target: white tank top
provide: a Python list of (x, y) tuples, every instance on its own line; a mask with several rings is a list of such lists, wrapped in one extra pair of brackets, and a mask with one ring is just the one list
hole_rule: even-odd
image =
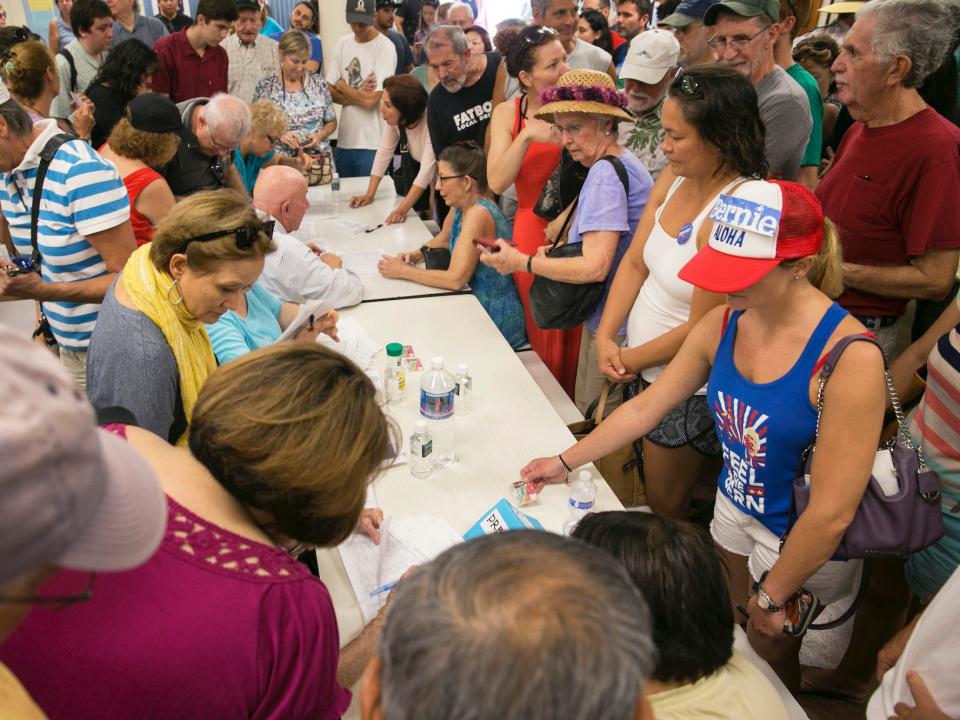
[[(678, 277), (679, 270), (698, 252), (697, 237), (700, 228), (718, 196), (711, 198), (692, 222), (682, 228), (678, 237), (669, 236), (660, 223), (661, 214), (685, 178), (679, 176), (671, 186), (663, 203), (656, 210), (654, 224), (645, 244), (643, 258), (649, 272), (628, 317), (626, 347), (634, 347), (650, 341), (686, 322), (689, 318), (694, 286)], [(651, 383), (662, 373), (665, 365), (643, 369), (640, 374), (646, 382)], [(725, 193), (747, 178), (739, 177), (724, 187), (718, 194)], [(705, 394), (705, 386), (696, 393)]]

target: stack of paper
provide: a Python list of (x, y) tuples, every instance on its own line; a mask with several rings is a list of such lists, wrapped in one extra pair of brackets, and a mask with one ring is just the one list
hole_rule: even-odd
[(345, 356), (358, 365), (361, 369), (366, 370), (370, 368), (376, 353), (380, 350), (380, 346), (369, 337), (359, 322), (351, 318), (342, 318), (338, 321), (337, 330), (339, 342), (334, 340), (326, 334), (320, 334), (317, 338), (317, 342)]
[(378, 547), (369, 537), (356, 533), (338, 547), (343, 564), (364, 616), (365, 622), (372, 620), (386, 602), (388, 592), (372, 594), (379, 588), (399, 580), (410, 567), (428, 562), (447, 549), (460, 542), (461, 538), (445, 520), (431, 515), (421, 515), (399, 518), (388, 518), (381, 526), (381, 542)]

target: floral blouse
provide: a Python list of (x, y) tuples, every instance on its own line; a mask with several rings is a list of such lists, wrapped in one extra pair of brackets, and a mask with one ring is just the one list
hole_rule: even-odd
[[(294, 133), (301, 141), (306, 141), (310, 135), (320, 130), (324, 124), (336, 119), (332, 99), (327, 84), (321, 76), (305, 70), (303, 91), (285, 91), (283, 80), (277, 72), (261, 79), (257, 85), (253, 100), (268, 99), (276, 103), (284, 112), (288, 119), (290, 132)], [(310, 152), (330, 152), (329, 143), (324, 141)]]

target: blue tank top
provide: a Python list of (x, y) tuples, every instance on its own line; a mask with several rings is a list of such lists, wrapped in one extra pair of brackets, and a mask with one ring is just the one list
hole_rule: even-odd
[[(516, 350), (525, 346), (527, 342), (523, 309), (518, 296), (512, 275), (503, 275), (478, 261), (476, 269), (469, 282), (472, 291), (512, 348)], [(512, 229), (509, 222), (496, 204), (486, 199), (481, 198), (476, 203), (488, 211), (494, 220), (496, 237), (508, 240), (512, 239)], [(450, 249), (452, 253), (460, 235), (463, 214), (460, 209), (455, 209), (450, 241)]]
[(707, 397), (713, 411), (724, 463), (718, 482), (719, 490), (744, 513), (755, 518), (778, 537), (786, 530), (791, 499), (793, 481), (802, 453), (814, 438), (817, 414), (809, 399), (809, 385), (812, 374), (829, 338), (848, 313), (834, 303), (823, 316), (795, 364), (785, 375), (769, 383), (758, 384), (746, 380), (735, 367), (733, 353), (740, 311), (732, 314), (719, 344), (707, 386)]

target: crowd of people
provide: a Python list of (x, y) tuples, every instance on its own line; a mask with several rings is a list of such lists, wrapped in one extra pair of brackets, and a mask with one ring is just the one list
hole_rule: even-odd
[[(191, 18), (177, 0), (161, 0), (154, 18), (135, 0), (56, 0), (45, 43), (28, 28), (0, 28), (0, 297), (35, 303), (36, 343), (0, 326), (0, 359), (9, 383), (0, 441), (0, 717), (340, 717), (356, 685), (362, 717), (791, 718), (779, 687), (838, 695), (863, 704), (867, 718), (960, 718), (953, 603), (960, 597), (960, 178), (960, 6), (953, 0), (873, 0), (821, 6), (805, 0), (529, 0), (529, 15), (485, 27), (484, 0), (345, 0), (346, 33), (324, 52), (317, 0), (299, 0), (283, 24), (261, 0), (198, 0)], [(338, 214), (372, 204), (388, 174), (397, 196), (383, 224), (435, 221), (434, 238), (418, 249), (379, 259), (380, 275), (474, 295), (511, 349), (533, 351), (585, 416), (602, 395), (613, 412), (580, 440), (517, 468), (532, 494), (633, 443), (641, 449), (644, 511), (587, 514), (568, 537), (523, 530), (463, 543), (407, 573), (361, 633), (341, 647), (333, 597), (306, 558), (361, 532), (378, 542), (382, 512), (366, 507), (366, 488), (402, 441), (369, 376), (317, 337), (338, 338), (338, 311), (363, 301), (363, 283), (336, 255), (298, 238), (313, 185), (365, 178)], [(877, 454), (890, 404), (902, 423), (896, 434), (935, 475), (943, 535), (899, 558), (844, 554), (845, 540), (886, 472)], [(800, 664), (809, 622), (853, 604), (858, 608), (839, 660), (826, 668)], [(300, 306), (317, 302), (327, 308), (300, 327)], [(898, 396), (917, 405), (900, 418)]]

